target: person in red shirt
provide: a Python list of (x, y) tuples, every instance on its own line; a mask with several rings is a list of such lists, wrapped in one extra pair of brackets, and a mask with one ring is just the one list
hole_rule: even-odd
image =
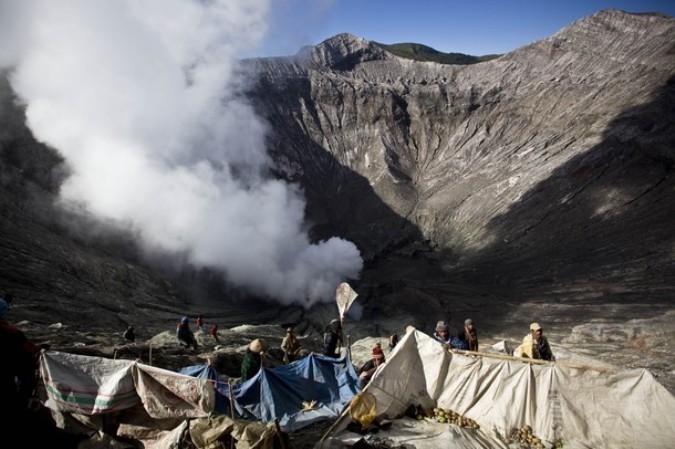
[(217, 344), (220, 344), (220, 342), (218, 334), (219, 325), (216, 323), (211, 327), (210, 333), (213, 337)]

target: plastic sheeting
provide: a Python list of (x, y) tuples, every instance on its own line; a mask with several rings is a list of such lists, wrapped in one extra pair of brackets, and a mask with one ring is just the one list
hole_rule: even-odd
[[(349, 401), (359, 390), (358, 377), (348, 356), (336, 359), (315, 354), (311, 354), (290, 364), (269, 369), (264, 367), (252, 378), (240, 384), (233, 385), (232, 392), (236, 413), (241, 416), (259, 420), (267, 423), (278, 419), (280, 427), (285, 431), (294, 431), (318, 421), (337, 417)], [(228, 384), (223, 382), (217, 382), (216, 412), (230, 415), (229, 399), (230, 391)], [(195, 370), (192, 375), (203, 375), (204, 370)], [(312, 408), (306, 407), (302, 404), (312, 404)]]
[[(397, 419), (389, 431), (377, 433), (378, 437), (417, 448), (470, 448), (507, 447), (497, 435), (508, 435), (512, 429), (530, 425), (534, 433), (550, 446), (553, 441), (562, 440), (565, 448), (672, 448), (675, 440), (675, 398), (644, 369), (610, 371), (556, 364), (539, 365), (516, 360), (503, 360), (447, 352), (429, 336), (418, 331), (411, 331), (397, 345), (386, 364), (379, 369), (367, 389), (378, 400), (378, 416), (398, 419), (410, 405), (418, 405), (428, 410), (434, 407), (448, 408), (477, 422), (481, 429), (469, 429), (430, 420)], [(337, 439), (353, 439), (355, 435), (344, 432), (316, 447), (336, 447)]]
[[(42, 355), (40, 367), (48, 400), (44, 403), (53, 411), (90, 416), (124, 411), (129, 421), (124, 428), (128, 435), (140, 435), (149, 444), (147, 435), (151, 433), (152, 420), (162, 420), (170, 425), (161, 433), (152, 437), (153, 442), (176, 438), (181, 431), (174, 427), (183, 419), (192, 419), (210, 416), (213, 412), (230, 416), (230, 389), (227, 383), (223, 382), (213, 366), (205, 365), (182, 368), (179, 373), (125, 360), (116, 360), (48, 351)], [(264, 367), (250, 380), (232, 386), (232, 397), (237, 415), (267, 423), (277, 420), (283, 430), (291, 432), (316, 422), (337, 417), (351, 399), (359, 390), (358, 377), (348, 356), (338, 359), (312, 354), (291, 364), (269, 369)]]
[(40, 371), (47, 396), (46, 406), (55, 411), (88, 415), (108, 413), (129, 409), (141, 403), (149, 415), (154, 418), (194, 418), (207, 416), (215, 407), (215, 393), (213, 382), (130, 361), (115, 360), (49, 351), (42, 354), (40, 361)]
[(61, 353), (56, 351), (48, 351), (41, 354), (40, 372), (48, 397), (46, 404), (51, 409), (88, 415), (114, 412), (132, 407), (141, 401), (137, 394), (132, 375), (135, 362), (126, 360), (111, 360), (85, 356)]

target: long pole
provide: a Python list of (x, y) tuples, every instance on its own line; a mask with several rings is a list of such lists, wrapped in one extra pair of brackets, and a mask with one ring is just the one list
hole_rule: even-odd
[(534, 359), (514, 356), (504, 354), (488, 353), (477, 351), (473, 351), (457, 349), (451, 349), (450, 353), (457, 353), (465, 355), (473, 355), (481, 357), (499, 359), (531, 364), (546, 365), (557, 365), (577, 369), (588, 369), (601, 372), (612, 371), (611, 368), (588, 366), (586, 365), (574, 364), (563, 362), (555, 362), (538, 359)]
[(325, 433), (319, 441), (318, 443), (322, 443), (333, 430), (344, 418), (350, 411), (357, 398), (361, 396), (367, 389), (371, 385), (368, 383), (357, 395), (352, 398), (348, 406)]
[[(234, 422), (235, 419), (234, 410), (234, 405), (233, 388), (232, 381), (229, 377), (228, 379), (228, 383), (229, 395), (230, 406), (231, 418)], [(231, 449), (235, 448), (234, 447), (234, 438), (230, 433), (230, 439), (231, 443), (230, 445)], [(233, 425), (234, 427), (234, 423), (233, 421)]]

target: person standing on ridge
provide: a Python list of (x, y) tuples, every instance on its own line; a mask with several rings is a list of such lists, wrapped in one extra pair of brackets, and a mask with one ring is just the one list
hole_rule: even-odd
[(200, 331), (204, 332), (204, 323), (201, 314), (197, 316), (196, 321), (196, 326), (197, 330), (202, 330)]

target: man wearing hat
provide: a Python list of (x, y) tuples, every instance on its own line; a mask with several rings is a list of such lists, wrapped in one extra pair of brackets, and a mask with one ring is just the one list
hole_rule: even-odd
[(530, 333), (523, 338), (523, 341), (520, 347), (520, 352), (522, 357), (528, 357), (534, 359), (538, 359), (550, 361), (555, 361), (555, 358), (552, 353), (548, 340), (543, 334), (543, 328), (537, 323), (535, 322), (530, 325)]
[(284, 363), (287, 364), (297, 359), (300, 353), (301, 347), (300, 342), (294, 334), (292, 326), (286, 329), (286, 335), (283, 339), (281, 344), (281, 348), (284, 353)]
[(359, 376), (361, 388), (364, 388), (371, 379), (373, 375), (377, 369), (381, 364), (385, 362), (385, 357), (382, 350), (379, 344), (372, 349), (372, 358), (367, 362), (362, 367), (359, 372)]
[(438, 321), (433, 336), (434, 338), (448, 348), (452, 347), (451, 346), (451, 339), (448, 328), (447, 324), (443, 321)]

